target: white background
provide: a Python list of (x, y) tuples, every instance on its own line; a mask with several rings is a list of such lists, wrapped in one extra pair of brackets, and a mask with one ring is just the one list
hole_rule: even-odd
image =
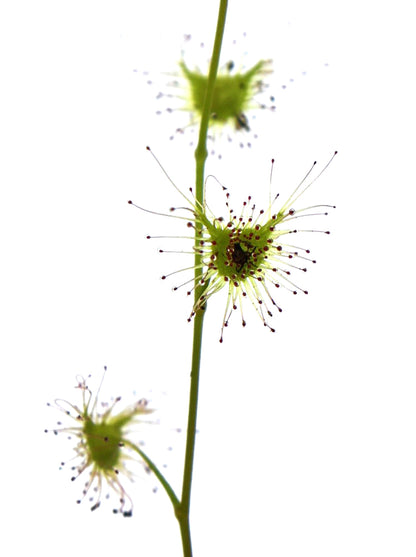
[[(250, 150), (220, 137), (212, 146), (223, 158), (210, 157), (207, 170), (228, 186), (238, 209), (244, 191), (267, 202), (271, 156), (277, 159), (272, 186), (288, 196), (316, 158), (323, 166), (336, 148), (341, 153), (308, 194), (312, 203), (334, 203), (338, 208), (317, 227), (331, 228), (331, 236), (310, 235), (305, 239), (319, 263), (300, 279), (310, 296), (282, 295), (278, 302), (285, 309), (274, 321), (278, 333), (271, 335), (254, 314), (243, 331), (235, 314), (223, 345), (217, 343), (225, 300), (221, 293), (210, 304), (205, 327), (199, 426), (192, 511), (194, 549), (197, 557), (240, 555), (281, 557), (328, 556), (415, 556), (416, 493), (414, 319), (415, 88), (413, 7), (410, 2), (231, 1), (224, 43), (245, 64), (273, 57), (275, 72), (268, 82), (276, 98), (277, 113), (264, 112), (250, 121), (259, 137)], [(0, 138), (1, 362), (2, 484), (3, 531), (1, 542), (11, 556), (33, 552), (45, 555), (181, 555), (179, 532), (163, 491), (153, 494), (154, 480), (141, 474), (133, 489), (135, 513), (131, 520), (112, 515), (110, 503), (94, 513), (74, 503), (82, 488), (57, 467), (71, 452), (71, 446), (43, 433), (60, 419), (45, 403), (59, 396), (76, 401), (75, 374), (92, 375), (98, 383), (104, 365), (109, 366), (104, 393), (147, 396), (163, 410), (164, 424), (143, 432), (143, 438), (160, 437), (154, 444), (174, 484), (179, 478), (183, 437), (172, 431), (183, 424), (187, 393), (192, 327), (186, 322), (191, 300), (158, 277), (185, 264), (156, 252), (166, 244), (146, 241), (145, 234), (169, 234), (171, 221), (142, 213), (127, 204), (128, 199), (161, 212), (181, 201), (144, 148), (149, 143), (174, 181), (186, 191), (193, 179), (192, 131), (169, 141), (176, 127), (186, 122), (186, 113), (154, 115), (174, 98), (155, 101), (159, 85), (170, 82), (187, 32), (194, 37), (185, 47), (186, 61), (201, 60), (201, 40), (208, 56), (217, 14), (217, 2), (3, 1), (0, 8)], [(186, 249), (186, 243), (178, 239), (173, 249)]]

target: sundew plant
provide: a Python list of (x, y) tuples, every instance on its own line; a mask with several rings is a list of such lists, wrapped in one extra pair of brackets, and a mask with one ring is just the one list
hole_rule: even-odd
[[(271, 112), (275, 111), (275, 97), (269, 91), (268, 77), (273, 71), (272, 59), (261, 59), (247, 66), (241, 61), (230, 59), (218, 67), (214, 88), (210, 113), (208, 138), (214, 140), (225, 136), (229, 142), (238, 137), (240, 147), (251, 147), (253, 139), (257, 138), (257, 134), (251, 123), (252, 117), (259, 109)], [(209, 60), (201, 65), (192, 60), (188, 60), (183, 50), (175, 71), (169, 73), (172, 79), (165, 85), (165, 90), (159, 91), (156, 98), (168, 100), (169, 104), (156, 112), (159, 115), (176, 112), (183, 113), (183, 123), (175, 130), (177, 134), (186, 134), (189, 127), (193, 131), (200, 125), (209, 75)], [(191, 39), (190, 35), (185, 35), (185, 42)], [(238, 130), (246, 133), (235, 134)], [(170, 139), (175, 137), (171, 134)]]
[(267, 333), (276, 333), (276, 322), (282, 309), (280, 300), (286, 295), (308, 295), (305, 277), (306, 270), (316, 263), (309, 245), (303, 238), (314, 233), (328, 235), (329, 230), (311, 227), (309, 220), (327, 214), (334, 206), (303, 203), (303, 194), (312, 186), (329, 165), (336, 153), (320, 168), (315, 163), (300, 175), (298, 185), (285, 198), (273, 193), (266, 204), (249, 195), (235, 207), (232, 188), (216, 183), (223, 190), (224, 210), (219, 215), (211, 209), (206, 194), (205, 164), (208, 156), (207, 141), (209, 130), (227, 125), (237, 134), (249, 131), (249, 110), (255, 105), (254, 97), (263, 88), (263, 74), (271, 68), (267, 56), (245, 71), (235, 71), (231, 64), (218, 75), (227, 9), (227, 0), (220, 0), (217, 24), (209, 70), (206, 75), (181, 61), (181, 69), (189, 87), (189, 109), (199, 127), (198, 140), (195, 152), (195, 184), (189, 187), (175, 184), (161, 166), (163, 172), (180, 199), (180, 204), (164, 211), (129, 203), (160, 218), (174, 219), (185, 228), (180, 240), (189, 243), (185, 252), (174, 252), (174, 268), (161, 278), (172, 283), (173, 289), (186, 293), (189, 306), (184, 312), (193, 326), (193, 334), (186, 441), (181, 489), (177, 489), (168, 482), (160, 467), (133, 436), (142, 431), (154, 410), (143, 397), (126, 407), (119, 396), (105, 405), (100, 401), (99, 390), (94, 394), (87, 380), (78, 376), (76, 386), (81, 397), (75, 402), (57, 400), (55, 405), (64, 417), (52, 431), (57, 435), (63, 433), (73, 439), (75, 455), (71, 469), (71, 479), (81, 485), (78, 503), (87, 502), (93, 512), (100, 507), (104, 494), (111, 492), (116, 503), (111, 507), (115, 514), (130, 517), (134, 516), (134, 504), (126, 486), (134, 476), (132, 468), (136, 465), (153, 474), (168, 496), (178, 523), (185, 557), (192, 557), (190, 513), (197, 425), (198, 398), (203, 339), (203, 322), (213, 296), (223, 296), (224, 304), (216, 332), (206, 331), (207, 335), (218, 335), (218, 350), (227, 350), (226, 329), (237, 319), (244, 328), (250, 312)]

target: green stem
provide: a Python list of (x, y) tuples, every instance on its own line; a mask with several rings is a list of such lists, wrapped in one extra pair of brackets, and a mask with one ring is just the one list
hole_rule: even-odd
[(194, 335), (193, 340), (192, 363), (191, 379), (189, 401), (187, 437), (186, 444), (182, 494), (181, 503), (177, 512), (177, 516), (180, 526), (183, 548), (184, 557), (192, 557), (192, 550), (189, 518), (191, 489), (195, 446), (199, 383), (201, 351), (202, 347), (202, 337), (204, 310), (200, 310), (196, 312), (194, 319)]
[[(187, 433), (181, 503), (176, 508), (176, 515), (180, 525), (184, 557), (192, 557), (192, 549), (189, 516), (195, 445), (199, 382), (202, 341), (203, 322), (206, 306), (197, 310), (194, 317), (194, 329), (191, 376)], [(208, 154), (206, 144), (214, 90), (218, 68), (223, 36), (225, 25), (228, 0), (220, 0), (216, 32), (208, 79), (200, 125), (198, 144), (195, 151), (196, 167), (196, 185), (195, 194), (197, 207), (204, 209), (204, 186), (205, 164)], [(199, 285), (201, 274), (201, 257), (195, 249), (195, 303), (199, 300), (200, 295), (206, 287)], [(200, 232), (195, 229), (195, 246)]]
[(204, 196), (204, 177), (205, 163), (208, 153), (206, 143), (210, 117), (211, 117), (211, 110), (213, 95), (218, 69), (223, 36), (225, 25), (228, 0), (220, 0), (220, 4), (217, 23), (216, 33), (209, 71), (207, 87), (205, 95), (204, 103), (199, 132), (199, 140), (195, 151), (196, 167), (196, 194), (197, 206), (199, 201), (203, 206)]
[(155, 475), (165, 490), (171, 501), (175, 510), (180, 504), (179, 500), (177, 497), (172, 488), (166, 479), (157, 467), (149, 457), (136, 445), (124, 439), (124, 444), (139, 454), (141, 458), (145, 461), (149, 468)]

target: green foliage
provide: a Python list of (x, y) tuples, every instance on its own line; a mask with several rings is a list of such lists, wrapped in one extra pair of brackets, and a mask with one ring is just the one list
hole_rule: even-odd
[[(255, 105), (253, 101), (256, 94), (262, 91), (264, 87), (263, 77), (269, 70), (270, 61), (261, 60), (251, 68), (245, 72), (232, 73), (233, 63), (226, 64), (227, 72), (218, 74), (215, 83), (211, 108), (210, 125), (217, 125), (232, 124), (236, 130), (244, 129), (249, 130), (248, 120), (245, 113)], [(201, 116), (203, 111), (205, 95), (207, 88), (208, 76), (197, 70), (190, 70), (182, 59), (179, 65), (189, 85), (189, 90), (191, 109)]]
[(84, 424), (84, 433), (89, 452), (88, 455), (90, 460), (97, 467), (103, 470), (111, 470), (119, 466), (121, 453), (120, 445), (122, 442), (122, 428), (119, 424), (103, 423), (95, 423), (91, 420), (87, 419)]

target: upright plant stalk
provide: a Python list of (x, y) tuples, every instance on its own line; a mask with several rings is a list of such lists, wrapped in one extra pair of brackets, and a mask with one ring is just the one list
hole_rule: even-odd
[[(177, 518), (180, 525), (184, 557), (192, 557), (192, 550), (189, 515), (195, 444), (201, 354), (202, 346), (203, 321), (206, 307), (196, 310), (194, 318), (193, 345), (187, 433), (181, 503), (175, 508)], [(215, 38), (203, 108), (201, 119), (198, 144), (195, 151), (196, 167), (196, 186), (195, 191), (196, 205), (202, 208), (204, 204), (204, 185), (205, 163), (208, 154), (206, 144), (214, 90), (218, 67), (225, 25), (228, 0), (220, 0), (220, 4)], [(196, 248), (195, 253), (195, 301), (197, 301), (206, 286), (200, 286), (199, 282), (202, 271), (201, 266), (201, 256)], [(195, 229), (195, 246), (197, 246), (198, 231)]]

